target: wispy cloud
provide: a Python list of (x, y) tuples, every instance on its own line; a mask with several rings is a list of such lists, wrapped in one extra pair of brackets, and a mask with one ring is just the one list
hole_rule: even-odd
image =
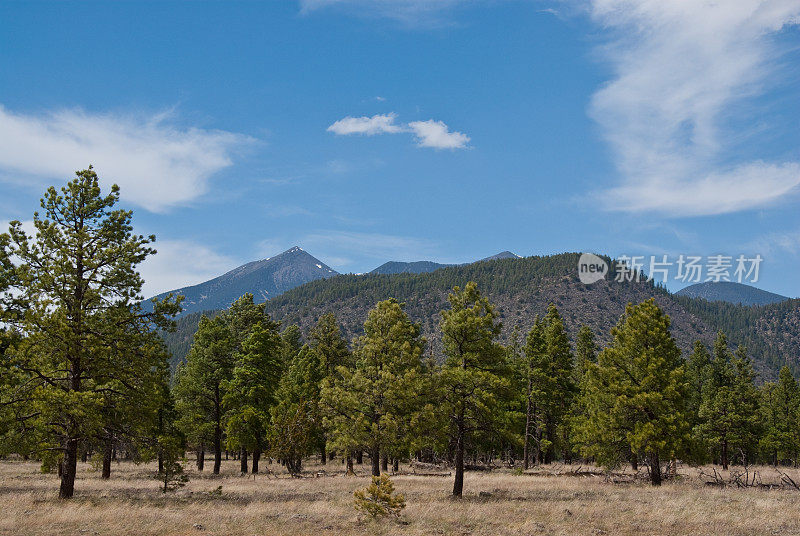
[(765, 256), (783, 256), (787, 254), (795, 256), (800, 255), (800, 228), (793, 231), (787, 231), (770, 233), (766, 234), (746, 243), (742, 247), (743, 251), (761, 254)]
[(327, 8), (339, 8), (360, 16), (389, 18), (405, 24), (412, 25), (437, 26), (443, 22), (440, 13), (457, 5), (465, 3), (469, 0), (299, 0), (301, 12), (307, 14), (316, 10)]
[(122, 197), (153, 212), (162, 212), (171, 207), (191, 201), (206, 192), (209, 180), (214, 174), (233, 164), (233, 156), (236, 151), (254, 142), (250, 137), (225, 131), (175, 127), (169, 114), (142, 115), (100, 114), (74, 109), (66, 109), (35, 115), (15, 113), (0, 106), (0, 171), (6, 180), (62, 180), (70, 177), (73, 172), (92, 164), (106, 184), (115, 183), (120, 184)]
[(396, 133), (404, 131), (402, 127), (393, 123), (398, 115), (394, 113), (378, 114), (371, 117), (354, 117), (348, 116), (335, 122), (327, 128), (327, 131), (340, 135), (349, 135), (358, 134), (370, 136), (379, 134), (390, 133)]
[(614, 69), (615, 77), (594, 95), (589, 112), (600, 125), (613, 152), (623, 182), (599, 194), (607, 209), (637, 212), (656, 212), (669, 216), (690, 216), (725, 213), (766, 206), (797, 190), (800, 179), (800, 164), (793, 162), (740, 161), (731, 152), (730, 141), (735, 134), (724, 127), (734, 109), (744, 109), (748, 99), (763, 93), (780, 53), (772, 39), (776, 32), (799, 21), (800, 5), (796, 0), (742, 0), (722, 2), (642, 0), (589, 0), (592, 19), (611, 36), (602, 52)]
[(335, 122), (327, 128), (327, 131), (339, 135), (350, 135), (357, 134), (370, 136), (380, 134), (410, 133), (415, 136), (418, 146), (437, 149), (460, 149), (467, 148), (470, 137), (460, 132), (451, 132), (449, 128), (444, 122), (431, 119), (426, 121), (414, 121), (404, 125), (395, 123), (398, 114), (392, 113), (378, 114), (371, 117), (354, 117), (348, 116)]
[(145, 281), (143, 292), (144, 297), (150, 297), (166, 291), (193, 285), (216, 277), (243, 263), (238, 260), (219, 253), (207, 246), (190, 240), (158, 240), (155, 245), (157, 254), (146, 259), (140, 266), (140, 272)]

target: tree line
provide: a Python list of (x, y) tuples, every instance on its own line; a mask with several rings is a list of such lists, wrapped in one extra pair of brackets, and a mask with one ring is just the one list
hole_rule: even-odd
[(186, 451), (194, 451), (198, 471), (210, 454), (217, 474), (224, 455), (234, 452), (244, 472), (258, 472), (264, 455), (281, 462), (292, 475), (300, 474), (309, 455), (325, 464), (339, 459), (349, 473), (367, 458), (375, 477), (411, 460), (450, 464), (454, 469), (453, 495), (463, 494), (464, 470), (502, 464), (519, 466), (583, 460), (609, 468), (627, 464), (646, 467), (653, 485), (661, 484), (665, 468), (678, 460), (689, 463), (795, 463), (800, 449), (800, 388), (788, 368), (782, 369), (778, 381), (758, 386), (745, 346), (732, 347), (721, 331), (711, 349), (697, 341), (690, 355), (683, 357), (670, 332), (670, 320), (652, 299), (628, 306), (602, 349), (587, 326), (571, 337), (556, 306), (550, 305), (525, 334), (515, 328), (509, 343), (500, 344), (501, 315), (473, 282), (454, 287), (440, 316), (441, 355), (432, 355), (419, 328), (396, 299), (378, 301), (365, 317), (363, 334), (348, 342), (333, 314), (324, 314), (307, 334), (294, 325), (280, 326), (248, 293), (214, 317), (201, 317), (186, 360), (170, 377), (169, 356), (158, 333), (171, 327), (170, 317), (179, 311), (180, 298), (167, 297), (146, 313), (140, 306), (142, 281), (135, 267), (151, 253), (153, 238), (133, 234), (130, 212), (113, 208), (120, 196), (116, 187), (103, 197), (91, 167), (59, 191), (51, 187), (42, 200), (43, 215), (34, 215), (35, 234), (29, 236), (18, 221), (0, 239), (0, 294), (3, 328), (0, 334), (0, 456), (16, 454), (41, 460), (43, 470), (61, 475), (60, 497), (72, 497), (78, 459), (96, 459), (104, 478), (110, 477), (112, 458), (122, 455), (136, 461), (157, 459), (165, 490), (181, 471)]

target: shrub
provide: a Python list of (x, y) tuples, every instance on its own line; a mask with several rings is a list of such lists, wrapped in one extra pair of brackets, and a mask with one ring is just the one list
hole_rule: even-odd
[(373, 518), (381, 517), (392, 515), (399, 518), (402, 509), (405, 508), (405, 500), (402, 494), (395, 493), (393, 484), (388, 476), (384, 474), (379, 477), (375, 476), (372, 477), (372, 482), (368, 487), (354, 492), (355, 499), (354, 506), (357, 510), (366, 514)]

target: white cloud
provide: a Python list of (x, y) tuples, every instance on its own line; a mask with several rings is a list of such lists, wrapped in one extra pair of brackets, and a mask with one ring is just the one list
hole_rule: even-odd
[(460, 132), (450, 132), (448, 127), (444, 122), (432, 120), (410, 122), (408, 125), (415, 134), (419, 146), (440, 149), (458, 149), (465, 148), (470, 140), (468, 136)]
[(124, 199), (154, 212), (162, 212), (170, 207), (193, 200), (206, 191), (210, 177), (217, 172), (232, 165), (232, 154), (238, 149), (255, 141), (249, 137), (224, 131), (176, 127), (165, 114), (130, 116), (110, 114), (94, 114), (79, 110), (63, 110), (37, 115), (13, 113), (0, 106), (0, 170), (7, 179), (15, 175), (24, 180), (62, 180), (71, 177), (73, 172), (92, 164), (105, 184), (118, 183)]
[(362, 134), (366, 135), (406, 133), (413, 133), (416, 139), (418, 146), (439, 149), (465, 149), (470, 140), (469, 136), (460, 132), (450, 132), (449, 128), (444, 122), (431, 119), (426, 121), (414, 121), (404, 125), (395, 124), (396, 113), (375, 115), (371, 117), (346, 117), (337, 121), (328, 127), (326, 131), (341, 135)]
[(595, 94), (589, 112), (601, 126), (623, 178), (621, 184), (602, 193), (600, 197), (608, 209), (630, 211), (656, 211), (672, 217), (725, 213), (769, 205), (795, 190), (800, 181), (800, 168), (796, 162), (734, 161), (729, 145), (733, 136), (723, 124), (737, 110), (743, 110), (749, 98), (762, 94), (775, 66), (779, 50), (770, 38), (784, 27), (798, 23), (800, 4), (797, 0), (731, 0), (726, 2), (642, 0), (589, 0), (592, 19), (611, 35), (609, 43), (601, 50), (614, 69), (615, 77)]
[(186, 240), (158, 240), (154, 246), (158, 253), (148, 258), (138, 268), (145, 281), (143, 295), (148, 298), (163, 292), (197, 284), (218, 276), (242, 264), (238, 260), (218, 253), (205, 245)]
[(403, 128), (393, 123), (397, 117), (395, 113), (377, 114), (371, 117), (354, 117), (348, 116), (335, 122), (327, 128), (327, 132), (332, 132), (339, 135), (345, 135), (360, 134), (370, 136), (378, 134), (403, 132)]
[[(37, 234), (37, 230), (34, 224), (34, 220), (19, 220), (21, 224), (22, 229), (26, 234), (30, 238), (34, 238)], [(8, 232), (11, 220), (0, 220), (0, 234)]]

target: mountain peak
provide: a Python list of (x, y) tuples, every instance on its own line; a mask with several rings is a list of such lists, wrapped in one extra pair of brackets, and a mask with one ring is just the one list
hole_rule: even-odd
[[(191, 286), (171, 291), (174, 295), (184, 295), (183, 314), (207, 310), (227, 308), (232, 302), (248, 292), (253, 294), (256, 302), (263, 302), (297, 286), (315, 280), (334, 276), (338, 273), (308, 253), (297, 245), (275, 256), (247, 263), (211, 280)], [(157, 298), (163, 297), (168, 293), (162, 293)]]
[(721, 301), (748, 306), (755, 305), (766, 305), (781, 302), (791, 298), (763, 290), (752, 286), (734, 282), (719, 281), (721, 282), (706, 282), (690, 285), (680, 290), (675, 294), (695, 298), (700, 298), (709, 301)]
[(479, 260), (482, 261), (495, 260), (504, 259), (517, 259), (522, 258), (521, 256), (513, 253), (507, 250), (499, 253)]

